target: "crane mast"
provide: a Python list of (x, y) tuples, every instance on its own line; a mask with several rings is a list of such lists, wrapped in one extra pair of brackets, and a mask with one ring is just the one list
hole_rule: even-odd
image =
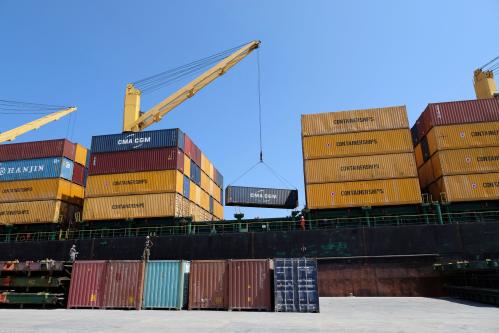
[(6, 131), (0, 134), (0, 143), (13, 140), (20, 135), (21, 135), (32, 130), (35, 130), (44, 125), (53, 121), (55, 121), (77, 110), (77, 107), (70, 107), (63, 110), (57, 111), (43, 117), (20, 126), (11, 130)]
[(498, 72), (496, 71), (499, 70), (499, 57), (496, 57), (483, 66), (475, 70), (474, 73), (473, 81), (475, 92), (477, 99), (483, 99), (494, 98), (499, 96), (496, 83), (494, 77), (494, 72)]
[(141, 91), (131, 83), (127, 84), (125, 95), (123, 125), (123, 132), (138, 132), (143, 130), (154, 123), (160, 121), (166, 114), (179, 105), (196, 94), (197, 92), (222, 75), (253, 51), (259, 47), (260, 41), (252, 41), (222, 60), (189, 83), (147, 111), (142, 113), (140, 109)]

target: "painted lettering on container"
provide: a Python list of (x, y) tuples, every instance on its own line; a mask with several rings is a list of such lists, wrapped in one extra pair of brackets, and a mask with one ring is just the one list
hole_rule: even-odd
[(117, 142), (118, 145), (136, 145), (132, 148), (137, 148), (141, 146), (145, 143), (150, 143), (151, 141), (151, 137), (135, 137), (135, 134), (131, 134), (122, 139), (119, 139)]
[(370, 122), (374, 122), (376, 118), (372, 117), (354, 117), (356, 118), (351, 118), (337, 119), (332, 122), (336, 125), (348, 124), (355, 123)]
[(141, 208), (145, 208), (145, 204), (143, 203), (136, 203), (134, 204), (118, 204), (112, 205), (111, 209), (128, 209)]
[(477, 161), (480, 162), (488, 162), (499, 161), (499, 155), (494, 155), (496, 156), (481, 156), (477, 157)]
[(380, 188), (378, 188), (376, 189), (356, 190), (349, 190), (341, 191), (341, 195), (345, 196), (356, 195), (373, 195), (384, 194), (384, 190)]
[(380, 165), (376, 163), (374, 164), (355, 165), (340, 166), (340, 171), (356, 171), (365, 170), (380, 169)]
[(340, 141), (336, 142), (336, 146), (342, 146), (361, 145), (367, 145), (376, 144), (378, 143), (376, 139), (371, 139), (367, 140), (362, 140), (344, 141)]
[(130, 185), (139, 185), (146, 184), (148, 183), (147, 179), (131, 179), (131, 180), (113, 181), (113, 183), (111, 183), (115, 186)]

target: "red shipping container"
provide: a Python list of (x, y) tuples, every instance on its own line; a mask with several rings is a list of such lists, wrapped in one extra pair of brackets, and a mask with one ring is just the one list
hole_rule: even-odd
[(430, 103), (423, 112), (415, 123), (418, 142), (429, 132), (431, 128), (435, 126), (466, 123), (481, 122), (488, 122), (499, 121), (499, 99), (486, 99), (448, 102), (440, 103)]
[(201, 150), (194, 144), (192, 144), (191, 154), (191, 158), (200, 168), (201, 166)]
[(72, 182), (77, 184), (80, 185), (85, 186), (85, 167), (77, 163), (74, 163), (73, 172)]
[(124, 173), (145, 171), (174, 170), (178, 169), (183, 172), (184, 168), (184, 157), (182, 151), (177, 148), (160, 148), (158, 149), (153, 149), (141, 150), (91, 154), (89, 169), (89, 175)]
[(72, 270), (70, 286), (68, 297), (68, 308), (100, 308), (102, 305), (104, 290), (104, 285), (106, 269), (106, 261), (76, 261), (73, 265)]
[(246, 309), (271, 311), (271, 283), (270, 260), (228, 260), (229, 280), (229, 310), (241, 310)]
[(191, 157), (191, 151), (193, 144), (191, 139), (189, 138), (187, 134), (184, 134), (184, 152), (190, 159)]
[(226, 260), (195, 260), (190, 262), (189, 287), (189, 300), (188, 309), (228, 309), (228, 265)]
[(141, 307), (143, 291), (144, 271), (144, 261), (132, 260), (124, 261), (108, 261), (106, 269), (106, 275), (103, 300), (102, 305), (103, 308), (122, 308), (135, 309), (139, 310)]
[(51, 140), (30, 142), (9, 144), (0, 145), (0, 161), (22, 160), (27, 159), (33, 159), (51, 157), (65, 157), (71, 160), (74, 160), (76, 151), (76, 145), (68, 140), (64, 139), (59, 139), (57, 140)]

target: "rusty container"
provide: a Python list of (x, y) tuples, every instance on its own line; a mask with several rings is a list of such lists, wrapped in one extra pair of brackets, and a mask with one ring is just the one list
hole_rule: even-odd
[(35, 159), (51, 157), (65, 157), (71, 160), (75, 160), (76, 145), (68, 140), (63, 139), (39, 141), (21, 143), (7, 144), (0, 145), (0, 161), (24, 160), (29, 159)]
[(142, 301), (144, 278), (144, 262), (136, 260), (124, 260), (122, 261), (109, 261), (106, 268), (104, 294), (102, 304), (102, 308), (140, 309)]
[(97, 261), (77, 261), (73, 264), (71, 278), (67, 308), (101, 308), (103, 300), (105, 275), (107, 262), (102, 260)]
[(228, 309), (228, 264), (226, 260), (196, 260), (192, 262), (191, 260), (189, 282), (189, 309)]
[(271, 283), (270, 260), (266, 259), (260, 260), (228, 260), (229, 282), (229, 302), (228, 306), (229, 310), (258, 310), (271, 311)]

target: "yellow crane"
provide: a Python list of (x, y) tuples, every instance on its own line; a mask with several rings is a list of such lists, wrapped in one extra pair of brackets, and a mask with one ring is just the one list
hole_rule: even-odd
[(253, 51), (259, 47), (260, 41), (253, 41), (246, 44), (219, 62), (192, 81), (174, 93), (145, 112), (141, 112), (140, 108), (141, 94), (143, 92), (132, 83), (127, 84), (125, 95), (123, 123), (123, 132), (138, 132), (143, 130), (154, 123), (159, 121), (171, 110), (193, 96), (200, 90), (230, 69)]
[(54, 112), (38, 119), (25, 124), (10, 130), (0, 133), (0, 144), (7, 141), (11, 141), (18, 137), (18, 136), (30, 131), (35, 130), (53, 121), (55, 121), (77, 110), (77, 107), (69, 107), (55, 112)]
[(474, 76), (473, 80), (475, 92), (477, 99), (483, 99), (499, 97), (499, 94), (497, 90), (497, 86), (494, 78), (494, 74), (499, 68), (499, 56), (498, 56), (483, 66), (479, 68), (474, 71)]

